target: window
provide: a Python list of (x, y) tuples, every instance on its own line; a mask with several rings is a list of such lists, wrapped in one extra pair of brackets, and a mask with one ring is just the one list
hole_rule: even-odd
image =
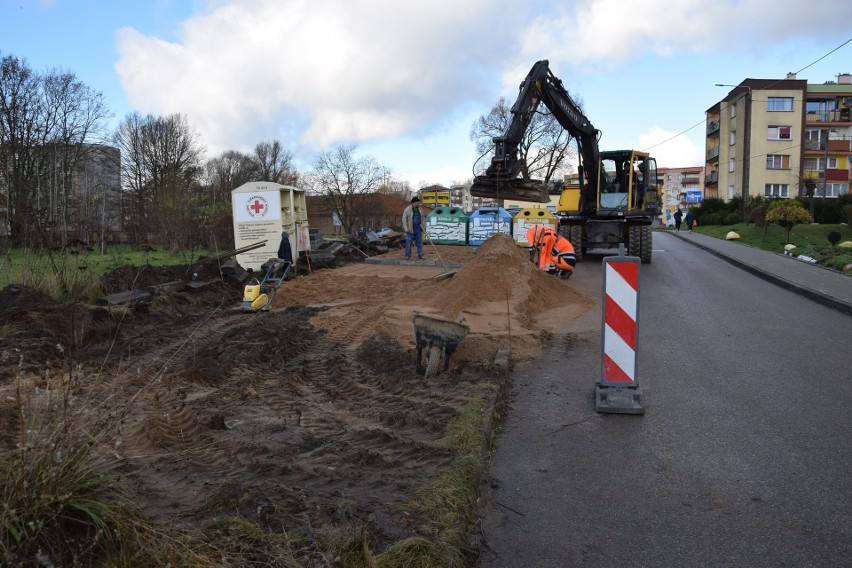
[(789, 169), (789, 155), (767, 155), (767, 159), (766, 166), (767, 169)]
[(777, 197), (788, 198), (788, 184), (765, 184), (765, 197)]
[(730, 137), (730, 145), (732, 145), (732, 146), (736, 144), (736, 133), (735, 131), (731, 131), (730, 134), (729, 139)]
[(791, 140), (791, 135), (792, 127), (788, 126), (770, 125), (767, 132), (767, 140)]
[[(825, 169), (826, 162), (825, 158), (810, 157), (803, 160), (803, 170), (808, 171), (823, 171)], [(835, 157), (831, 157), (827, 159), (827, 169), (837, 169), (838, 159)]]
[(734, 172), (735, 170), (735, 158), (731, 157), (729, 160), (729, 172)]
[(733, 103), (729, 105), (730, 109), (730, 118), (735, 118), (736, 116), (737, 107), (736, 103)]
[[(824, 197), (837, 197), (848, 193), (848, 184), (844, 183), (828, 183), (825, 188)], [(819, 187), (816, 191), (819, 196)]]
[(780, 111), (793, 111), (793, 97), (768, 97), (767, 104), (767, 112)]

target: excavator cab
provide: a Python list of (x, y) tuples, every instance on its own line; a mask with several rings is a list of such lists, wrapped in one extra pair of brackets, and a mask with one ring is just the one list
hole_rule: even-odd
[(657, 172), (655, 160), (644, 152), (625, 150), (602, 152), (600, 164), (598, 202), (598, 210), (602, 213), (609, 211), (636, 211), (656, 208), (658, 199)]

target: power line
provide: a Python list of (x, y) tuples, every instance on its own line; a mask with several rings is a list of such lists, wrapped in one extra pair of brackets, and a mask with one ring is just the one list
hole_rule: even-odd
[[(701, 125), (706, 123), (706, 117), (699, 122), (658, 143), (644, 149), (644, 151), (649, 151), (681, 136)], [(852, 42), (852, 38), (851, 37), (833, 49), (794, 73), (798, 74), (814, 65), (848, 44)], [(773, 82), (763, 86), (756, 90), (762, 90), (767, 89), (776, 84), (784, 81), (782, 78)], [(720, 109), (721, 111), (725, 109)]]

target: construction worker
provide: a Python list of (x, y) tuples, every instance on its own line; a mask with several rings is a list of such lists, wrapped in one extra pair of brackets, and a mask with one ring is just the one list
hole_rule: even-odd
[(574, 268), (576, 264), (576, 260), (574, 248), (568, 239), (560, 235), (555, 235), (556, 237), (552, 247), (552, 254), (554, 270), (555, 274), (564, 279), (570, 278), (573, 273)]
[(573, 246), (567, 239), (561, 236), (551, 227), (537, 225), (527, 231), (527, 241), (529, 245), (531, 260), (537, 265), (539, 269), (566, 279), (572, 275), (576, 260)]
[(537, 224), (528, 229), (526, 236), (530, 255), (530, 260), (542, 270), (546, 270), (550, 266), (549, 249), (544, 250), (545, 254), (542, 254), (543, 250), (541, 245), (545, 232), (546, 226)]

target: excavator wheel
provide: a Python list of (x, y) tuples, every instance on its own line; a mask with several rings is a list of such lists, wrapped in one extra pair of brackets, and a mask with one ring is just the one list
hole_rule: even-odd
[(650, 226), (641, 226), (641, 242), (639, 255), (642, 263), (646, 264), (651, 263), (652, 257), (652, 230)]
[(637, 225), (630, 225), (628, 228), (628, 237), (627, 250), (629, 256), (640, 257), (642, 236), (641, 226)]
[(573, 225), (569, 225), (567, 238), (571, 243), (574, 248), (574, 252), (576, 261), (579, 262), (583, 260), (583, 257), (586, 251), (586, 247), (583, 246), (582, 241), (583, 226), (578, 224)]

